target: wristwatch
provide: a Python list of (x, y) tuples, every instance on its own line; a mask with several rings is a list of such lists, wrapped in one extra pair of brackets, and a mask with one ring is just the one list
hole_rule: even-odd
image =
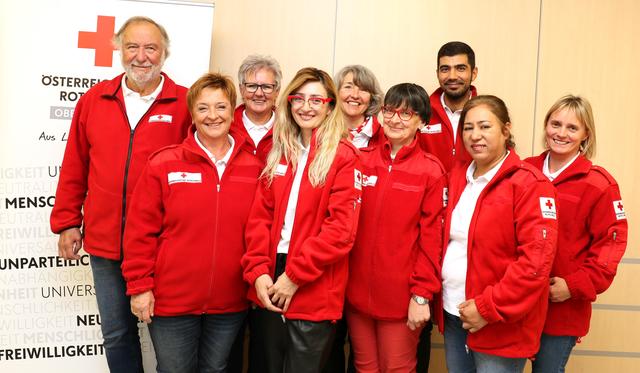
[(413, 300), (419, 305), (428, 305), (429, 302), (427, 298), (417, 295), (413, 294), (412, 297)]

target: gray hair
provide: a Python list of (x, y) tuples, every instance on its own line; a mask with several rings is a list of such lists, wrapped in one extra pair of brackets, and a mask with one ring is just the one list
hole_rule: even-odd
[(371, 97), (369, 105), (365, 112), (365, 116), (375, 116), (381, 109), (384, 96), (377, 79), (371, 70), (364, 66), (360, 65), (349, 65), (342, 68), (333, 79), (339, 90), (343, 83), (344, 79), (349, 73), (353, 73), (353, 81), (360, 89), (370, 93)]
[(270, 56), (264, 55), (253, 54), (246, 57), (239, 68), (238, 73), (238, 81), (240, 85), (245, 84), (245, 78), (247, 74), (254, 73), (262, 69), (268, 69), (272, 71), (275, 77), (276, 89), (281, 88), (282, 74), (280, 66), (277, 60)]
[(164, 56), (165, 58), (169, 56), (169, 52), (170, 40), (167, 33), (165, 28), (150, 18), (142, 16), (133, 16), (126, 21), (120, 28), (113, 38), (113, 42), (119, 49), (122, 48), (122, 37), (127, 28), (133, 24), (142, 23), (147, 23), (152, 25), (156, 27), (159, 31), (162, 37), (164, 46)]

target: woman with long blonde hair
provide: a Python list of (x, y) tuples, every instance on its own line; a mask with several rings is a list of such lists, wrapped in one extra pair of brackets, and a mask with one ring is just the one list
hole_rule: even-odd
[(347, 133), (334, 84), (327, 72), (314, 68), (302, 68), (283, 92), (278, 102), (273, 135), (273, 147), (268, 156), (246, 229), (247, 250), (242, 260), (245, 280), (250, 284), (249, 298), (256, 306), (261, 318), (260, 327), (252, 331), (252, 336), (261, 341), (266, 359), (264, 372), (320, 372), (326, 360), (331, 339), (336, 330), (334, 321), (341, 318), (348, 271), (348, 254), (353, 244), (359, 211), (359, 203), (362, 185), (357, 151), (346, 139)]

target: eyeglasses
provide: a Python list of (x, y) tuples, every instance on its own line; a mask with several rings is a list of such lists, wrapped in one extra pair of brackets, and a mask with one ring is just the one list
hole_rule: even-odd
[(334, 100), (331, 98), (326, 98), (313, 96), (306, 99), (302, 96), (298, 95), (289, 95), (288, 98), (289, 103), (293, 106), (303, 106), (305, 102), (309, 102), (308, 103), (310, 107), (319, 107), (324, 104)]
[(403, 121), (409, 121), (413, 116), (418, 114), (417, 112), (407, 109), (403, 109), (397, 110), (386, 106), (382, 108), (382, 112), (383, 118), (388, 119), (392, 119), (395, 114), (397, 114), (399, 118)]
[(276, 88), (276, 84), (267, 84), (247, 83), (243, 83), (243, 84), (245, 88), (248, 92), (252, 93), (256, 92), (259, 88), (262, 89), (263, 93), (268, 94), (273, 92)]

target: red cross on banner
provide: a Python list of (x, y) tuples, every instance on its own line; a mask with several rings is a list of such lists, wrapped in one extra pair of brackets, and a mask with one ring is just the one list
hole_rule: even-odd
[(114, 35), (115, 25), (115, 17), (111, 16), (98, 16), (96, 32), (83, 31), (79, 31), (78, 36), (78, 48), (89, 49), (95, 49), (95, 66), (112, 67), (113, 53), (116, 49), (112, 43), (112, 39)]

